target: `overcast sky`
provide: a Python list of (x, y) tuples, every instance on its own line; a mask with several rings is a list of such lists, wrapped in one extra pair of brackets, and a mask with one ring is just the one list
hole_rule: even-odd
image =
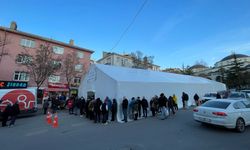
[[(49, 0), (1, 0), (0, 19), (0, 26), (9, 26), (11, 21), (16, 21), (18, 26), (18, 30), (46, 37), (65, 42), (74, 39), (77, 46), (93, 50), (96, 52), (92, 55), (92, 59), (97, 60), (102, 57), (102, 51), (111, 51), (127, 27), (128, 30), (119, 43), (111, 52), (128, 53), (139, 50), (146, 55), (154, 56), (154, 63), (161, 66), (162, 69), (168, 67), (181, 67), (182, 64), (191, 66), (197, 61), (204, 61), (210, 66), (233, 52), (250, 55), (250, 0)], [(133, 23), (132, 21), (138, 11), (144, 3), (146, 3)]]

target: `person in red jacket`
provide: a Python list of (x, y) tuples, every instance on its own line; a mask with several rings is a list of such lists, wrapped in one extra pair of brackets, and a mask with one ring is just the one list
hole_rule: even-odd
[(73, 114), (73, 110), (74, 102), (72, 97), (70, 97), (67, 102), (67, 106), (69, 110), (69, 114)]

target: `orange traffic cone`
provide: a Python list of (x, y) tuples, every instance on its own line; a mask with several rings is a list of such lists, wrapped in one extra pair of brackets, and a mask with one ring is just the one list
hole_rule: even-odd
[(46, 120), (48, 124), (52, 124), (52, 114), (48, 111), (47, 113)]
[(58, 119), (57, 112), (54, 117), (53, 124), (53, 128), (57, 128), (58, 126)]

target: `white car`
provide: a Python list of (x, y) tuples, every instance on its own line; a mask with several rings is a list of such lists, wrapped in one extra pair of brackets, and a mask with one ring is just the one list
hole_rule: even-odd
[(219, 99), (217, 100), (212, 100), (208, 101), (200, 106), (196, 107), (193, 111), (193, 117), (196, 121), (208, 124), (223, 126), (230, 129), (235, 129), (239, 132), (244, 132), (245, 130), (245, 126), (250, 125), (250, 101), (246, 100), (241, 100), (223, 99)]

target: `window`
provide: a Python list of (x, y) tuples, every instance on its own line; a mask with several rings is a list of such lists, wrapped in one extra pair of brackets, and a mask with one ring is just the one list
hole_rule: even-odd
[(51, 82), (55, 83), (60, 82), (60, 76), (55, 75), (51, 75), (48, 80), (50, 82)]
[(236, 109), (242, 109), (247, 107), (243, 104), (245, 103), (239, 102), (237, 102), (232, 106)]
[(78, 84), (79, 85), (81, 81), (81, 78), (79, 77), (75, 77), (73, 81), (74, 84)]
[(247, 107), (245, 108), (250, 108), (250, 101), (246, 100), (247, 101), (243, 101), (244, 105)]
[(204, 107), (208, 107), (215, 108), (226, 109), (230, 104), (230, 102), (215, 101), (208, 101), (205, 103), (201, 105)]
[(21, 64), (26, 63), (30, 63), (32, 61), (32, 57), (27, 55), (19, 54), (18, 53), (16, 60), (17, 63), (23, 63)]
[(26, 39), (21, 39), (20, 44), (22, 46), (33, 48), (35, 47), (35, 41), (30, 40)]
[(53, 65), (57, 66), (61, 66), (62, 62), (61, 64), (61, 61), (57, 61), (55, 60), (51, 63), (53, 63)]
[(106, 59), (106, 63), (104, 64), (108, 65), (111, 65), (111, 58), (110, 57)]
[(75, 71), (82, 71), (83, 65), (82, 64), (79, 64), (75, 65)]
[(14, 78), (13, 80), (18, 81), (29, 81), (29, 74), (26, 72), (15, 71), (14, 75), (13, 79)]
[(80, 58), (84, 58), (84, 53), (82, 52), (77, 52), (77, 57)]
[(56, 54), (63, 54), (64, 52), (64, 48), (56, 46), (51, 47), (53, 48), (53, 52)]

